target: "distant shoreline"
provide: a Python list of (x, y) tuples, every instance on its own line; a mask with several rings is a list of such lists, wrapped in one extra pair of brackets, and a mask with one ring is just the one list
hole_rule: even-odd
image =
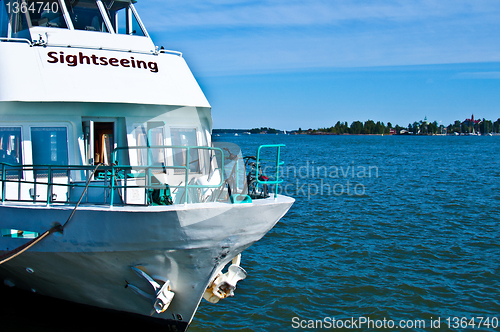
[(483, 119), (481, 120), (475, 120), (473, 114), (471, 118), (463, 121), (457, 120), (452, 124), (445, 126), (436, 122), (429, 122), (426, 117), (423, 121), (411, 123), (404, 127), (397, 125), (394, 126), (389, 122), (385, 125), (384, 122), (369, 120), (365, 122), (355, 121), (350, 124), (338, 121), (334, 126), (315, 129), (310, 128), (305, 130), (300, 129), (296, 130), (288, 131), (265, 127), (248, 129), (213, 129), (213, 134), (289, 134), (320, 135), (417, 135), (421, 136), (448, 135), (462, 136), (467, 135), (479, 136), (484, 135), (496, 135), (500, 133), (500, 118), (495, 121)]
[(303, 131), (299, 133), (298, 131), (289, 131), (276, 130), (273, 132), (256, 132), (252, 133), (250, 130), (240, 129), (213, 129), (212, 134), (215, 135), (221, 135), (219, 134), (228, 135), (234, 134), (243, 135), (299, 135), (322, 136), (500, 136), (500, 133), (477, 134), (463, 133), (451, 133), (435, 134), (431, 133), (423, 134), (414, 134), (410, 132), (406, 133), (398, 134), (394, 133), (372, 134), (360, 134), (342, 133), (342, 134), (320, 131)]

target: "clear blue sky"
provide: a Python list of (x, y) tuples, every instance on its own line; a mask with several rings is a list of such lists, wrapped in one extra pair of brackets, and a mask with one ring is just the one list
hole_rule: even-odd
[(273, 127), (283, 129), (330, 127), (338, 121), (381, 121), (404, 126), (424, 118), (447, 125), (455, 120), (469, 118), (473, 112), (475, 118), (500, 119), (500, 2), (496, 0), (391, 0), (385, 1), (351, 0), (140, 0), (136, 6), (155, 43), (166, 48), (182, 52), (211, 104), (215, 128)]

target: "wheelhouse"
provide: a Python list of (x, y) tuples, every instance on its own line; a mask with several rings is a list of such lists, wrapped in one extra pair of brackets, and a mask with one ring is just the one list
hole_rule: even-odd
[[(133, 5), (136, 1), (124, 0), (67, 0), (63, 1), (55, 0), (4, 0), (5, 5), (2, 9), (2, 37), (13, 38), (25, 38), (30, 37), (30, 28), (46, 28), (90, 31), (114, 34), (122, 34), (138, 36), (148, 36), (147, 32), (138, 15)], [(11, 24), (6, 25), (7, 19)]]
[(31, 0), (3, 0), (4, 4), (0, 5), (0, 37), (5, 38), (26, 39), (36, 43), (76, 47), (80, 46), (122, 49), (129, 49), (147, 51), (154, 51), (154, 45), (134, 6), (135, 1), (127, 0), (54, 0), (37, 1)]

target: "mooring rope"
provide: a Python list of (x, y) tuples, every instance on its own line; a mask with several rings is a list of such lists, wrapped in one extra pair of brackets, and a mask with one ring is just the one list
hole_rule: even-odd
[(76, 210), (80, 204), (89, 186), (90, 182), (94, 175), (97, 170), (102, 164), (98, 164), (93, 171), (88, 180), (80, 198), (76, 204), (69, 217), (63, 225), (58, 224), (43, 233), (32, 240), (19, 247), (12, 250), (1, 256), (0, 257), (0, 265), (1, 265), (20, 255), (41, 241), (46, 237), (54, 232), (58, 232), (62, 233), (65, 227), (75, 214)]

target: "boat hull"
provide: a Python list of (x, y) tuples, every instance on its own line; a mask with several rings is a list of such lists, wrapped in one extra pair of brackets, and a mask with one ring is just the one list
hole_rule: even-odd
[[(174, 206), (138, 207), (114, 207), (80, 206), (65, 228), (63, 234), (54, 233), (24, 253), (0, 266), (0, 277), (10, 284), (56, 298), (93, 306), (160, 318), (187, 327), (194, 315), (206, 288), (227, 263), (244, 250), (264, 236), (289, 209), (294, 199), (279, 195), (277, 199), (256, 200), (250, 204), (209, 203)], [(28, 205), (3, 203), (0, 207), (0, 228), (19, 229), (41, 233), (53, 226), (54, 221), (64, 225), (73, 208), (64, 205), (56, 206)], [(126, 285), (131, 284), (147, 293), (155, 294), (151, 285), (132, 270), (134, 266), (146, 271), (149, 275), (160, 280), (170, 280), (175, 297), (165, 313), (158, 314), (153, 311), (152, 301), (139, 295)], [(4, 253), (21, 245), (29, 240), (3, 237), (0, 241), (0, 253)]]

